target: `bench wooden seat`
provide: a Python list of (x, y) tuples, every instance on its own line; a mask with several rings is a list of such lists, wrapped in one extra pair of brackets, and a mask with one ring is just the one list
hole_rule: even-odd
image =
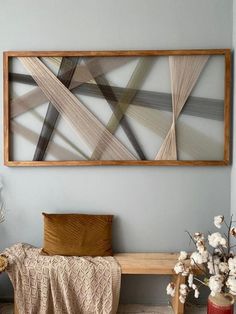
[(119, 263), (121, 267), (122, 274), (143, 274), (170, 275), (174, 274), (173, 268), (177, 262), (179, 254), (173, 253), (120, 253), (113, 255)]
[(186, 279), (187, 278), (180, 275), (176, 275), (174, 271), (174, 267), (177, 262), (179, 254), (175, 253), (119, 253), (114, 255), (114, 256), (120, 265), (122, 274), (147, 275), (147, 274), (156, 275), (172, 275), (172, 280), (176, 285), (176, 290), (175, 297), (171, 301), (172, 308), (175, 314), (184, 314), (184, 306), (179, 300), (179, 293), (178, 288), (181, 283), (185, 283)]

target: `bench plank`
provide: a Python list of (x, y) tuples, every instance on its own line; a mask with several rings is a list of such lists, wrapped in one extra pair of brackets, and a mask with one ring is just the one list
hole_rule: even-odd
[(114, 255), (121, 267), (122, 274), (146, 274), (169, 275), (173, 275), (174, 273), (173, 269), (177, 261), (179, 254), (175, 253), (119, 253)]

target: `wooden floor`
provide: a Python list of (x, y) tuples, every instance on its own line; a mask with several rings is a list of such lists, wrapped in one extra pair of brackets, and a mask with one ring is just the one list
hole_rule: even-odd
[[(152, 314), (173, 314), (171, 307), (167, 306), (156, 306), (136, 305), (120, 305), (119, 308), (118, 314), (141, 314), (145, 313)], [(203, 314), (207, 313), (205, 308), (193, 307), (192, 306), (187, 308), (186, 314)], [(13, 305), (11, 304), (0, 304), (0, 313), (3, 314), (13, 314)]]

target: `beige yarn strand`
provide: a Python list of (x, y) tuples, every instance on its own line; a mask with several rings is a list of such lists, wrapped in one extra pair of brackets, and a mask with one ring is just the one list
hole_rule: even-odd
[[(85, 65), (78, 64), (75, 71), (73, 79), (69, 88), (70, 90), (82, 84), (91, 80), (95, 77), (113, 70), (129, 62), (130, 62), (130, 57), (116, 58), (109, 58), (103, 57), (105, 58), (92, 58), (88, 63), (92, 71), (91, 73), (87, 70), (87, 66)], [(11, 119), (21, 114), (48, 101), (47, 97), (44, 94), (39, 87), (35, 87), (35, 88), (26, 93), (21, 96), (17, 97), (11, 101)], [(47, 57), (42, 59), (44, 59), (50, 62), (55, 61), (53, 57)], [(56, 64), (60, 65), (59, 64), (60, 59), (57, 59)]]
[(196, 55), (192, 56), (169, 56), (169, 62), (171, 78), (172, 101), (173, 117), (173, 121), (171, 126), (161, 147), (156, 156), (155, 160), (177, 160), (177, 155), (176, 132), (176, 122), (185, 104), (203, 69), (205, 65), (208, 60), (209, 56), (205, 55)]
[[(197, 160), (201, 160), (205, 156), (209, 160), (213, 160), (217, 156), (222, 156), (222, 151), (223, 143), (220, 141), (213, 138), (208, 134), (204, 133), (197, 129), (187, 124), (183, 121), (179, 121), (178, 124), (178, 149), (183, 152), (188, 154), (193, 159)], [(169, 119), (169, 113), (160, 110), (133, 105), (130, 105), (126, 113), (129, 118), (133, 119), (142, 125), (149, 130), (156, 134), (161, 138), (165, 139), (166, 135), (172, 124), (171, 119)]]
[[(58, 160), (85, 160), (84, 156), (77, 154), (74, 153), (62, 146), (54, 142), (50, 142), (50, 154)], [(11, 121), (11, 131), (18, 135), (22, 136), (26, 140), (36, 146), (38, 138), (38, 133), (37, 133), (26, 127), (15, 121)]]
[(97, 118), (55, 77), (55, 75), (36, 57), (21, 57), (20, 60), (30, 73), (46, 96), (65, 119), (83, 139), (90, 148), (93, 151), (102, 135), (108, 143), (106, 151), (102, 151), (100, 152), (102, 159), (109, 160), (134, 160), (135, 158), (119, 140), (109, 132)]

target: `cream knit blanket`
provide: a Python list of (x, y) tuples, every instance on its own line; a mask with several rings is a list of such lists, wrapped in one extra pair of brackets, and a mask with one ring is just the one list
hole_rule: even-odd
[(116, 313), (118, 305), (120, 288), (121, 274), (120, 268), (116, 261), (113, 257), (79, 257), (49, 256), (40, 255), (42, 250), (27, 244), (17, 244), (5, 250), (3, 254), (7, 256), (8, 260), (8, 265), (6, 270), (11, 280), (14, 287), (17, 307), (20, 314), (101, 314)]

